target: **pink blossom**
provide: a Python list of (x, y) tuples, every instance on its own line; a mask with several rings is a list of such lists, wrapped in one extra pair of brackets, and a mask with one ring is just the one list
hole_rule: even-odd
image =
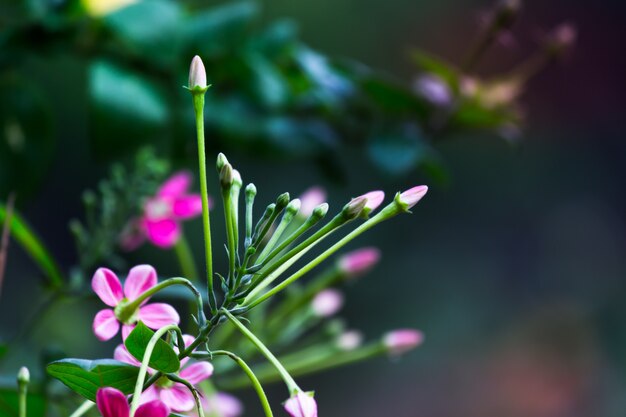
[[(129, 417), (130, 410), (127, 398), (122, 392), (114, 388), (107, 387), (98, 389), (96, 396), (96, 403), (99, 410), (103, 417)], [(135, 417), (167, 417), (170, 411), (167, 406), (160, 401), (154, 400), (145, 403), (138, 407), (135, 413)]]
[[(163, 377), (143, 392), (141, 400), (143, 402), (157, 399), (161, 401), (174, 411), (179, 412), (184, 412), (192, 410), (196, 404), (193, 396), (186, 386), (180, 383), (173, 382)], [(205, 361), (193, 363), (187, 366), (189, 358), (185, 358), (181, 360), (181, 369), (177, 375), (195, 385), (209, 378), (213, 372), (213, 365)], [(114, 352), (114, 358), (119, 361), (136, 366), (140, 366), (140, 362), (130, 354), (124, 345), (119, 345)], [(194, 340), (193, 336), (188, 335), (184, 335), (185, 346), (189, 346)], [(150, 369), (149, 373), (155, 372)]]
[(200, 57), (197, 54), (192, 60), (190, 67), (189, 76), (189, 88), (192, 89), (195, 87), (206, 88), (207, 86), (207, 80), (206, 71), (202, 61)]
[(326, 193), (324, 189), (318, 186), (314, 186), (306, 190), (299, 198), (301, 201), (301, 205), (299, 213), (302, 217), (308, 218), (312, 214), (314, 209), (321, 204), (325, 202), (326, 198)]
[(341, 308), (343, 306), (344, 300), (343, 294), (339, 291), (335, 289), (326, 289), (319, 292), (313, 299), (311, 303), (311, 307), (314, 314), (320, 317), (329, 317), (337, 313)]
[(339, 259), (338, 264), (340, 270), (349, 277), (355, 277), (365, 273), (371, 269), (380, 259), (380, 252), (377, 248), (371, 247), (366, 247), (354, 251), (344, 255)]
[(284, 407), (291, 417), (317, 417), (318, 414), (316, 401), (313, 397), (313, 392), (304, 392), (300, 391), (291, 396), (284, 404)]
[(350, 351), (355, 349), (361, 346), (363, 339), (363, 335), (360, 331), (356, 330), (348, 330), (341, 334), (337, 339), (336, 343), (338, 348), (345, 351)]
[(153, 244), (162, 248), (169, 248), (176, 244), (181, 234), (181, 228), (180, 221), (192, 218), (202, 214), (202, 200), (200, 194), (189, 194), (188, 190), (191, 184), (192, 178), (191, 174), (183, 171), (174, 174), (162, 184), (155, 196), (149, 198), (144, 204), (142, 216), (131, 221), (120, 238), (120, 244), (126, 250), (133, 250), (143, 243), (146, 238)]
[(367, 215), (372, 211), (376, 210), (384, 200), (385, 195), (383, 191), (378, 190), (372, 191), (362, 195), (353, 199), (353, 201), (364, 197), (367, 201), (365, 206), (365, 210), (367, 210)]
[(155, 269), (149, 265), (138, 265), (131, 269), (125, 282), (123, 289), (119, 279), (112, 271), (106, 268), (99, 268), (95, 273), (92, 279), (92, 289), (104, 303), (113, 308), (100, 310), (94, 318), (93, 327), (94, 333), (99, 340), (105, 341), (114, 337), (122, 325), (122, 334), (124, 339), (130, 334), (136, 322), (140, 320), (147, 326), (153, 329), (158, 329), (166, 325), (179, 323), (180, 319), (178, 314), (172, 306), (162, 303), (145, 304), (150, 298), (146, 298), (134, 312), (128, 312), (124, 307), (131, 303), (157, 284), (157, 275)]
[(401, 193), (399, 198), (401, 202), (407, 205), (407, 209), (409, 209), (416, 205), (427, 192), (428, 191), (428, 187), (424, 185), (420, 185), (422, 186), (417, 186), (405, 191)]
[[(218, 392), (210, 396), (203, 396), (201, 399), (201, 403), (206, 416), (210, 416), (214, 414), (223, 417), (239, 417), (243, 412), (243, 405), (240, 400), (234, 396), (224, 392)], [(193, 416), (198, 416), (194, 412)]]
[(413, 349), (423, 343), (424, 337), (423, 332), (413, 329), (399, 329), (387, 333), (383, 338), (383, 343), (393, 356), (400, 355)]

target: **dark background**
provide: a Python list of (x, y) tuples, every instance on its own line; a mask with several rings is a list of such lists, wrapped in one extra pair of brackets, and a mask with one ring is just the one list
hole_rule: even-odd
[[(527, 122), (521, 146), (515, 148), (488, 134), (452, 138), (438, 146), (451, 173), (450, 184), (433, 187), (411, 216), (399, 217), (361, 238), (351, 246), (376, 245), (384, 252), (380, 266), (347, 291), (346, 320), (372, 338), (393, 327), (418, 327), (426, 333), (425, 345), (398, 361), (381, 359), (303, 379), (302, 386), (316, 391), (321, 416), (540, 417), (621, 416), (626, 405), (626, 260), (625, 217), (626, 145), (624, 141), (624, 4), (618, 1), (528, 1), (514, 30), (515, 43), (492, 50), (481, 69), (483, 73), (505, 70), (531, 53), (546, 30), (564, 21), (573, 22), (580, 32), (576, 48), (563, 62), (553, 66), (533, 80), (522, 100)], [(469, 39), (480, 25), (480, 14), (491, 2), (332, 0), (305, 2), (264, 0), (265, 20), (289, 15), (299, 23), (304, 41), (332, 56), (347, 56), (406, 78), (414, 71), (406, 56), (409, 47), (425, 48), (453, 61), (463, 55)], [(73, 106), (81, 97), (81, 74), (71, 74), (71, 65), (60, 58), (39, 75), (51, 93), (61, 98), (56, 109), (58, 140), (56, 157), (43, 189), (22, 210), (62, 262), (69, 265), (75, 256), (66, 221), (81, 214), (79, 192), (93, 185), (106, 168), (93, 161), (81, 141), (89, 127), (76, 122), (86, 110)], [(343, 156), (349, 179), (344, 187), (332, 183), (312, 164), (267, 162), (232, 153), (229, 158), (265, 197), (287, 190), (296, 194), (315, 183), (329, 188), (331, 206), (338, 207), (348, 197), (379, 187), (391, 193), (426, 181), (418, 172), (403, 179), (386, 178), (371, 170), (356, 150)], [(55, 343), (75, 356), (94, 356), (102, 346), (90, 335), (78, 345), (74, 338), (75, 328), (90, 328), (93, 306), (79, 303), (62, 305), (49, 313), (44, 325), (32, 337), (35, 343)], [(9, 263), (0, 306), (1, 332), (12, 335), (30, 310), (33, 266), (15, 249)], [(160, 272), (175, 268), (174, 259), (146, 249), (142, 255), (152, 256)], [(185, 225), (193, 243), (200, 244), (200, 221)], [(3, 368), (24, 360), (30, 354), (26, 348)], [(254, 397), (247, 397), (248, 416), (256, 413)], [(284, 396), (281, 386), (271, 392), (279, 402)]]

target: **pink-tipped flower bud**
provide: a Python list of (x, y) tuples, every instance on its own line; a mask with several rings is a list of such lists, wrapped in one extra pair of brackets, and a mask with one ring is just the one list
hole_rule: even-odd
[(193, 89), (197, 87), (204, 89), (207, 87), (207, 80), (206, 71), (203, 63), (200, 57), (196, 55), (192, 60), (190, 67), (189, 76), (189, 88)]
[(403, 354), (413, 349), (423, 343), (424, 337), (423, 332), (413, 329), (398, 329), (385, 334), (383, 338), (383, 343), (386, 347), (391, 355), (396, 356)]
[(346, 275), (349, 277), (355, 277), (363, 274), (370, 270), (380, 259), (380, 252), (377, 248), (371, 247), (366, 247), (354, 251), (344, 255), (339, 259), (338, 264), (339, 269)]
[(313, 299), (311, 303), (311, 307), (314, 314), (319, 317), (329, 317), (335, 314), (340, 310), (344, 303), (344, 298), (342, 293), (335, 289), (325, 289), (318, 293)]
[(291, 396), (284, 404), (284, 408), (291, 417), (318, 417), (317, 406), (313, 392), (305, 392), (299, 391)]
[(350, 351), (355, 349), (362, 345), (363, 338), (363, 334), (357, 330), (350, 330), (343, 333), (338, 337), (336, 342), (339, 349), (346, 351)]
[(422, 186), (417, 186), (403, 192), (398, 196), (399, 201), (404, 205), (403, 209), (407, 210), (411, 208), (417, 204), (423, 197), (428, 191), (428, 187), (424, 185), (420, 185)]
[(367, 199), (362, 196), (353, 198), (350, 202), (343, 207), (342, 212), (345, 217), (350, 220), (355, 218), (362, 214), (365, 208), (367, 203)]
[(314, 209), (321, 204), (325, 202), (326, 198), (326, 193), (324, 189), (317, 186), (315, 186), (308, 189), (299, 197), (301, 201), (301, 208), (299, 213), (302, 217), (307, 218), (312, 214)]
[(376, 191), (372, 191), (362, 195), (361, 197), (367, 199), (365, 207), (366, 215), (377, 209), (384, 200), (385, 195), (383, 191), (377, 190)]

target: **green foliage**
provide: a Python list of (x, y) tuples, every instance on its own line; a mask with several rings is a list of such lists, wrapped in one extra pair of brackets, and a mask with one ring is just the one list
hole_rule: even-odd
[[(160, 338), (154, 348), (151, 355), (149, 365), (152, 368), (165, 373), (172, 373), (178, 371), (180, 367), (180, 362), (176, 353), (170, 345)], [(148, 344), (155, 333), (140, 321), (123, 343), (128, 350), (138, 361), (142, 362)]]
[(75, 237), (80, 267), (84, 274), (97, 264), (102, 262), (112, 265), (119, 265), (121, 261), (116, 254), (121, 232), (127, 227), (129, 221), (141, 212), (144, 200), (148, 196), (153, 194), (168, 172), (169, 164), (165, 161), (157, 158), (152, 150), (147, 148), (138, 153), (132, 169), (128, 169), (120, 164), (115, 164), (112, 168), (108, 179), (101, 181), (98, 187), (98, 192), (88, 191), (83, 196), (86, 212), (86, 220), (84, 224), (77, 220), (72, 221), (71, 229)]
[(97, 390), (103, 387), (112, 387), (121, 391), (126, 394), (132, 393), (140, 368), (117, 361), (108, 359), (96, 360), (72, 359), (64, 359), (53, 362), (47, 366), (47, 371), (49, 375), (57, 379), (74, 391), (89, 400), (95, 402)]
[[(18, 394), (15, 386), (9, 386), (7, 387), (0, 387), (0, 415), (4, 417), (18, 417)], [(28, 393), (27, 400), (27, 409), (29, 417), (41, 417), (45, 416), (47, 405), (46, 397), (41, 392), (33, 392), (32, 390)]]

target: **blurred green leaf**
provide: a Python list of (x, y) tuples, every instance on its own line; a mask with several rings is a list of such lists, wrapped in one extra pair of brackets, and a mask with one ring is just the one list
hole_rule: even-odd
[(454, 91), (458, 91), (459, 87), (459, 71), (452, 65), (423, 51), (417, 50), (412, 50), (410, 55), (414, 63), (423, 71), (436, 75), (447, 83)]
[(424, 118), (429, 114), (430, 110), (429, 106), (420, 98), (404, 87), (397, 85), (390, 81), (372, 76), (362, 79), (361, 86), (365, 94), (382, 110), (389, 113), (404, 115), (412, 115), (420, 118)]
[(52, 125), (49, 105), (32, 84), (21, 78), (13, 75), (5, 75), (0, 80), (0, 196), (6, 195), (13, 190), (20, 196), (31, 193), (44, 177), (47, 172), (54, 155), (54, 139), (52, 133)]
[(259, 102), (265, 107), (274, 108), (282, 106), (289, 100), (289, 91), (286, 81), (279, 70), (269, 61), (259, 54), (255, 53), (250, 53), (245, 55), (244, 59), (249, 68), (251, 76), (248, 82), (250, 83), (252, 92)]
[[(178, 371), (180, 367), (180, 362), (176, 353), (170, 345), (160, 338), (156, 344), (152, 352), (150, 359), (149, 366), (164, 373), (172, 373)], [(142, 362), (148, 344), (155, 333), (140, 321), (123, 343), (128, 350), (138, 361)]]
[(405, 125), (376, 134), (370, 139), (367, 146), (368, 154), (373, 163), (385, 172), (392, 175), (401, 175), (413, 170), (424, 153), (423, 140), (420, 129), (413, 124), (405, 124)]
[(51, 363), (47, 367), (47, 371), (49, 375), (57, 379), (74, 391), (87, 399), (95, 402), (97, 389), (104, 387), (113, 387), (127, 394), (133, 393), (135, 383), (139, 372), (139, 368), (122, 362), (107, 359), (95, 360), (73, 359), (65, 359)]
[(454, 130), (481, 129), (491, 129), (500, 127), (508, 123), (515, 123), (517, 120), (517, 116), (513, 109), (504, 106), (490, 107), (486, 107), (477, 100), (462, 100), (459, 104), (450, 121), (450, 127)]
[(124, 153), (149, 140), (153, 145), (162, 134), (164, 129), (169, 120), (168, 104), (160, 86), (147, 76), (136, 73), (126, 68), (108, 61), (97, 61), (90, 66), (89, 73), (89, 88), (93, 121), (91, 136), (94, 143), (94, 150), (98, 157), (108, 157)]
[[(17, 387), (0, 388), (0, 416), (5, 417), (18, 417), (18, 402)], [(46, 412), (46, 397), (40, 393), (31, 391), (28, 392), (27, 401), (27, 413), (28, 417), (43, 417)]]

